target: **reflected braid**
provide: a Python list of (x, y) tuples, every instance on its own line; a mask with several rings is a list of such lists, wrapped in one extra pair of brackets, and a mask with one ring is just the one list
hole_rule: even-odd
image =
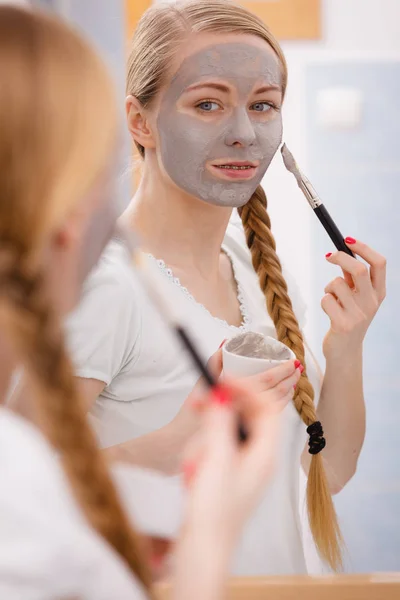
[[(277, 338), (291, 349), (305, 368), (297, 385), (293, 400), (295, 407), (307, 427), (317, 421), (313, 388), (307, 376), (304, 341), (288, 292), (288, 288), (282, 272), (282, 267), (276, 252), (276, 243), (271, 230), (271, 223), (267, 210), (267, 198), (262, 187), (258, 186), (248, 203), (239, 210), (244, 228), (247, 243), (251, 253), (253, 266), (258, 276), (261, 289), (265, 295), (267, 309), (276, 328)], [(336, 571), (341, 567), (341, 535), (321, 455), (317, 454), (312, 456), (307, 487), (307, 503), (311, 530), (321, 557)]]

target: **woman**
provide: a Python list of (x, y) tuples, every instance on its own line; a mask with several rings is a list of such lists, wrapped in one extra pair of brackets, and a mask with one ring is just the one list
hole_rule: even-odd
[[(235, 568), (241, 574), (296, 573), (305, 571), (298, 510), (298, 479), (300, 460), (308, 477), (308, 508), (311, 528), (321, 556), (335, 569), (340, 565), (340, 534), (330, 494), (339, 492), (354, 474), (365, 434), (365, 411), (362, 387), (362, 344), (368, 328), (385, 295), (385, 261), (377, 252), (353, 238), (346, 238), (354, 252), (366, 260), (370, 267), (340, 252), (326, 257), (329, 262), (342, 268), (345, 274), (328, 284), (321, 305), (332, 323), (324, 341), (326, 370), (321, 390), (315, 362), (305, 345), (302, 334), (304, 312), (292, 285), (289, 291), (275, 248), (261, 180), (282, 140), (281, 108), (287, 81), (286, 63), (279, 45), (262, 22), (245, 9), (224, 0), (191, 0), (174, 5), (155, 5), (142, 18), (134, 35), (128, 68), (127, 125), (143, 159), (142, 179), (134, 199), (123, 218), (126, 225), (140, 232), (148, 251), (168, 280), (177, 306), (208, 357), (223, 340), (248, 329), (274, 335), (290, 347), (305, 367), (292, 403), (286, 409), (278, 472), (244, 535)], [(178, 472), (182, 448), (198, 426), (185, 401), (197, 379), (179, 349), (173, 346), (128, 273), (124, 248), (116, 242), (109, 247), (87, 287), (85, 297), (71, 323), (71, 346), (100, 440), (110, 456), (122, 457), (169, 472)], [(247, 380), (260, 397), (268, 393), (268, 374)], [(240, 213), (244, 230), (229, 223), (233, 207)], [(309, 426), (311, 456), (305, 445)]]
[[(24, 600), (65, 598), (94, 599), (137, 599), (152, 596), (150, 576), (143, 540), (133, 531), (86, 419), (63, 339), (60, 317), (75, 306), (84, 277), (97, 260), (115, 225), (113, 208), (118, 135), (116, 112), (111, 83), (101, 61), (79, 36), (64, 25), (44, 15), (4, 6), (0, 8), (0, 191), (0, 390), (3, 401), (15, 366), (23, 366), (35, 417), (47, 436), (4, 407), (0, 407), (0, 598)], [(220, 598), (224, 589), (227, 566), (237, 532), (268, 479), (271, 467), (277, 414), (291, 396), (299, 377), (293, 361), (281, 368), (271, 398), (273, 409), (263, 406), (257, 398), (233, 383), (217, 396), (206, 414), (202, 437), (191, 452), (191, 488), (185, 532), (178, 546), (175, 598)], [(239, 409), (247, 423), (251, 437), (246, 447), (237, 448), (235, 426)], [(266, 452), (265, 436), (272, 436)]]

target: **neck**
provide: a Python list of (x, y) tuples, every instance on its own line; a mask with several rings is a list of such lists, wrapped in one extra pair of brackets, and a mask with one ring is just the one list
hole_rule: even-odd
[(162, 258), (168, 264), (182, 268), (188, 267), (195, 268), (204, 273), (212, 274), (218, 270), (220, 251), (227, 226), (232, 212), (231, 208), (216, 206), (187, 195), (172, 185), (166, 187), (164, 182), (159, 178), (152, 176), (149, 167), (144, 166), (144, 173), (139, 187), (131, 204), (122, 218), (128, 226), (136, 230), (141, 236), (146, 249), (158, 258)]

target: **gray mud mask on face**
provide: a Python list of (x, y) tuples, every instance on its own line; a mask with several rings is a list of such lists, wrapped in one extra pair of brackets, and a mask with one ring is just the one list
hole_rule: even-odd
[[(218, 206), (239, 207), (246, 204), (260, 183), (282, 140), (282, 121), (280, 113), (276, 113), (267, 121), (262, 121), (259, 113), (253, 115), (248, 109), (248, 98), (255, 85), (281, 85), (281, 71), (278, 59), (274, 54), (243, 43), (215, 45), (189, 57), (184, 61), (165, 92), (157, 122), (160, 140), (161, 157), (167, 173), (176, 185), (191, 195)], [(233, 110), (229, 110), (226, 117), (207, 121), (193, 112), (187, 114), (177, 109), (177, 101), (188, 86), (205, 81), (226, 80), (237, 89), (238, 101)], [(259, 168), (252, 179), (226, 181), (219, 179), (206, 169), (206, 163), (228, 158), (232, 161), (259, 161)]]

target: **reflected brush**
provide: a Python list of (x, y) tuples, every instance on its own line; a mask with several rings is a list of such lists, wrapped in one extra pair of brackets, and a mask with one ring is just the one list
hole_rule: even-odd
[[(184, 346), (197, 369), (209, 388), (223, 401), (222, 395), (226, 393), (219, 384), (218, 379), (210, 371), (187, 330), (182, 324), (170, 295), (163, 277), (154, 263), (140, 248), (139, 240), (136, 234), (118, 224), (115, 237), (125, 242), (131, 257), (135, 271), (142, 286), (158, 311), (171, 330)], [(239, 421), (238, 430), (238, 438), (240, 442), (245, 442), (249, 436), (243, 423)]]
[(346, 244), (343, 236), (319, 197), (316, 191), (308, 179), (299, 169), (293, 156), (285, 144), (283, 144), (281, 151), (284, 163), (287, 170), (293, 174), (300, 188), (314, 212), (331, 239), (337, 249), (344, 252), (353, 257), (356, 257), (351, 250)]

